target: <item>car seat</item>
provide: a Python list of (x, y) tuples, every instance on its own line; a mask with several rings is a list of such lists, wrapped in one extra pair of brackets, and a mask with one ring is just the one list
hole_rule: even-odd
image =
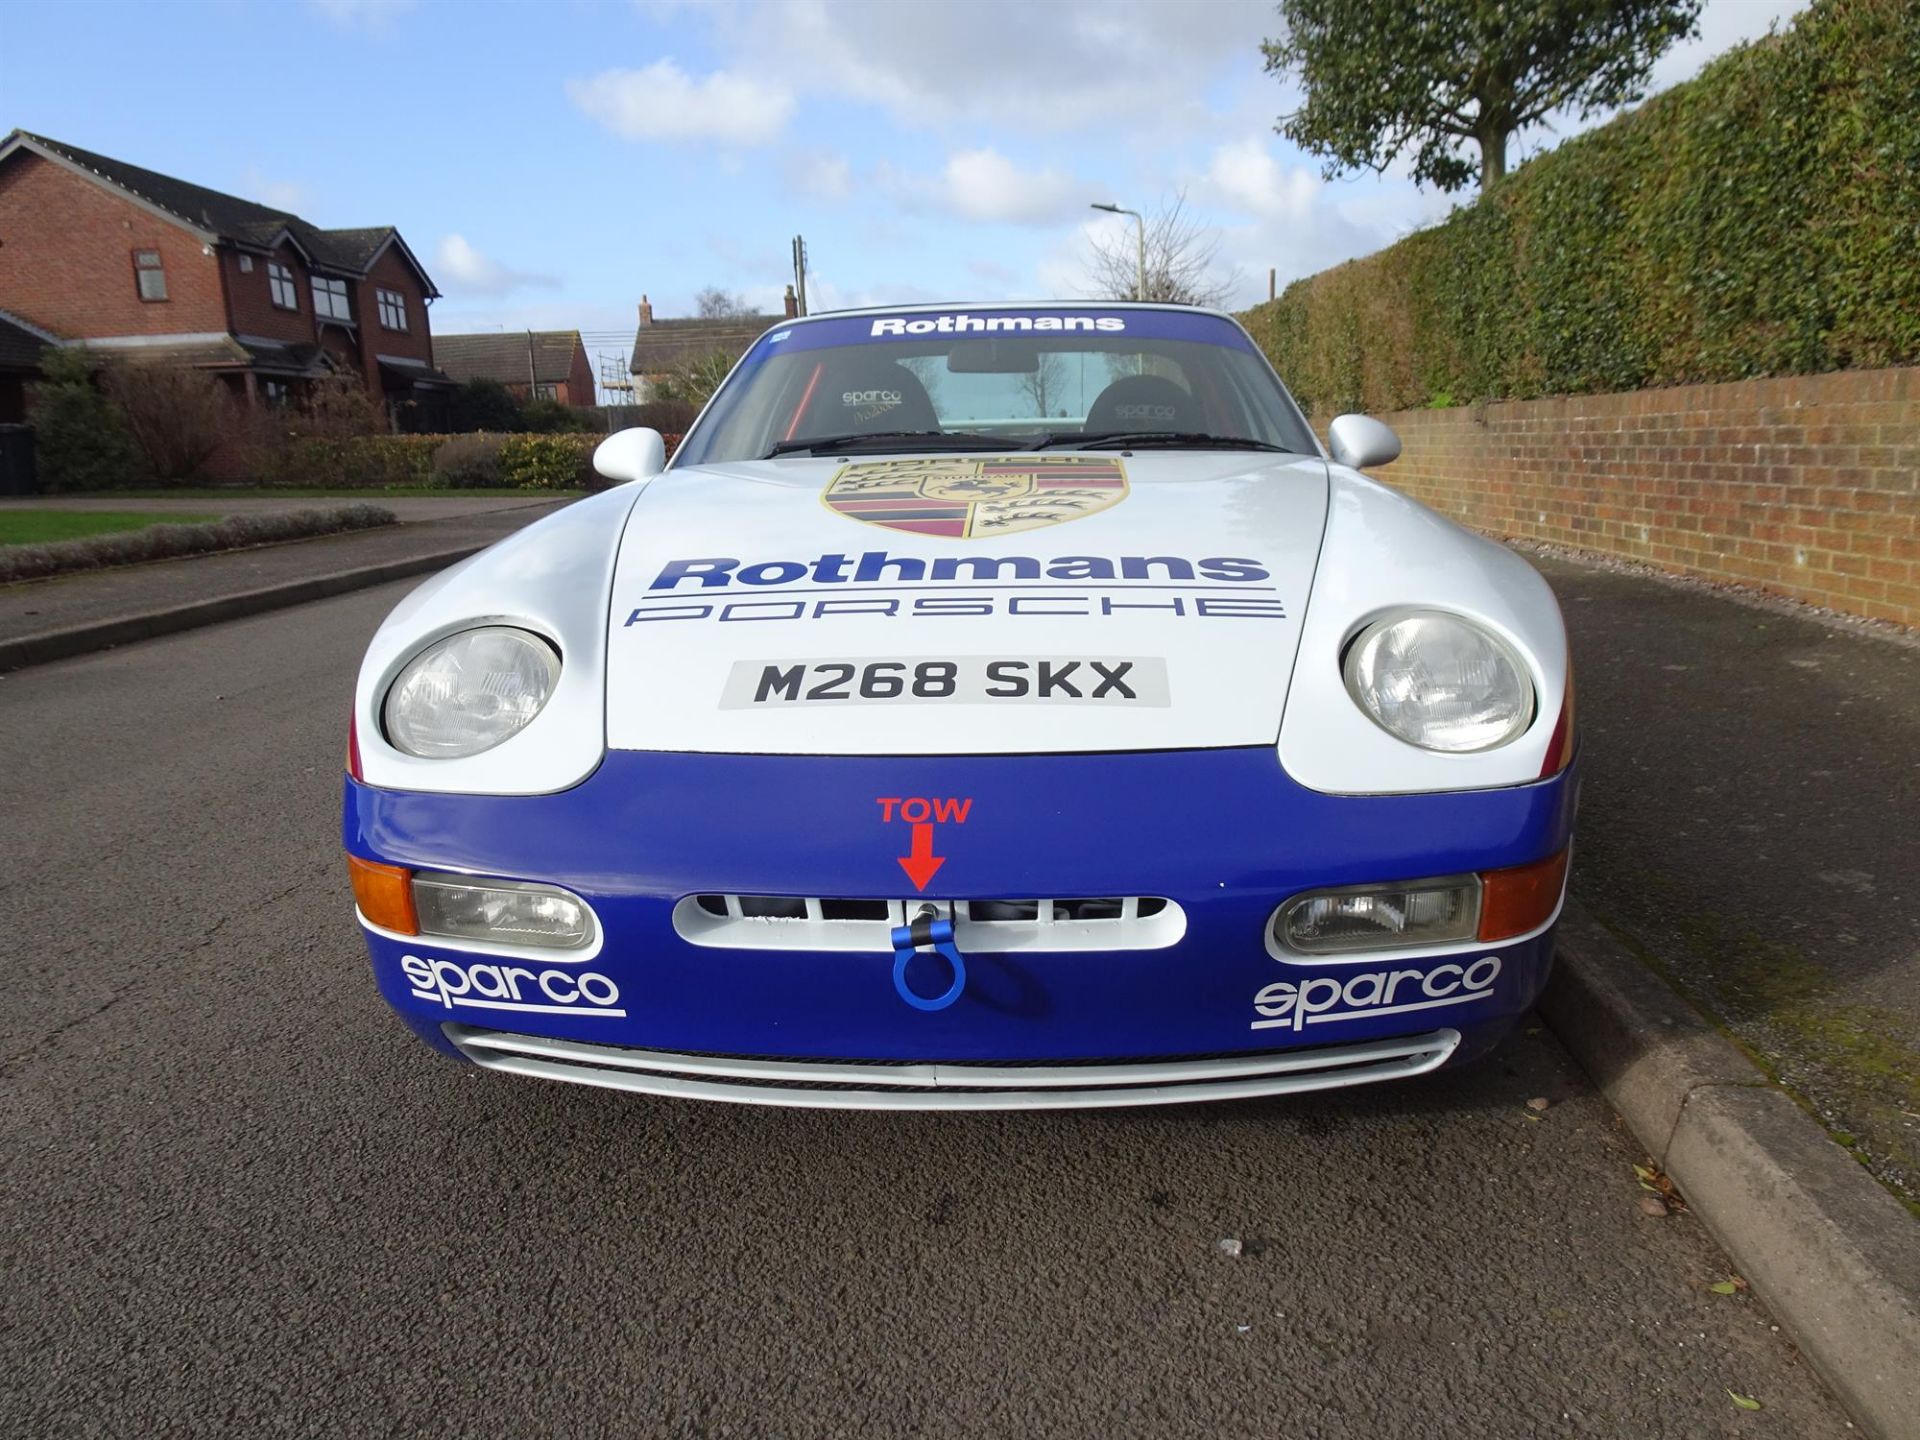
[(821, 371), (794, 434), (798, 438), (894, 431), (931, 431), (939, 429), (938, 417), (923, 383), (912, 372), (893, 360), (869, 353), (838, 358)]
[(1116, 379), (1099, 394), (1090, 408), (1082, 431), (1088, 436), (1149, 431), (1197, 432), (1206, 429), (1194, 397), (1176, 382), (1161, 376), (1139, 375)]

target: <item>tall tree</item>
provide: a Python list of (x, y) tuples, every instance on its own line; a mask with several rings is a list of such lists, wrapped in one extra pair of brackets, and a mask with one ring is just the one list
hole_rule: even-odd
[(1412, 152), (1414, 179), (1451, 192), (1474, 179), (1474, 167), (1462, 150), (1477, 145), (1482, 190), (1506, 174), (1508, 142), (1516, 131), (1564, 109), (1582, 117), (1641, 98), (1653, 62), (1677, 41), (1696, 34), (1701, 0), (1279, 0), (1287, 35), (1263, 43), (1267, 72), (1301, 79), (1306, 103), (1275, 128), (1303, 149), (1324, 156), (1326, 178), (1362, 168), (1382, 170), (1404, 153)]
[(739, 296), (717, 287), (709, 286), (699, 291), (695, 297), (696, 314), (701, 318), (712, 319), (728, 319), (746, 316), (752, 313), (746, 301)]

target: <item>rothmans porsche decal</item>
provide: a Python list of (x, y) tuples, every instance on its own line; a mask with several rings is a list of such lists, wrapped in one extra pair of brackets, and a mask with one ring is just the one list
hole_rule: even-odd
[(822, 495), (826, 507), (850, 518), (900, 531), (953, 538), (1015, 533), (1049, 526), (1109, 509), (1128, 495), (1125, 468), (1118, 458), (1101, 456), (959, 456), (924, 459), (857, 462), (840, 467)]

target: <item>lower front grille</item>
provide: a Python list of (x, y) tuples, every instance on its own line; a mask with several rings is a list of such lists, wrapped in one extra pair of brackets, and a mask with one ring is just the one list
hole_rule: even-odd
[(1065, 1064), (917, 1063), (794, 1060), (694, 1054), (601, 1045), (514, 1034), (448, 1022), (443, 1031), (465, 1057), (489, 1069), (653, 1095), (811, 1108), (992, 1110), (1136, 1106), (1261, 1097), (1372, 1083), (1426, 1073), (1445, 1063), (1460, 1043), (1460, 1033), (1446, 1029), (1405, 1037), (1344, 1045), (1199, 1059), (1095, 1061)]
[(1136, 896), (938, 901), (702, 893), (681, 898), (672, 914), (676, 933), (691, 944), (705, 947), (768, 950), (890, 952), (892, 929), (904, 925), (926, 904), (954, 923), (956, 944), (963, 953), (1002, 951), (1051, 952), (1144, 950), (1167, 948), (1179, 942), (1186, 932), (1186, 912), (1175, 902), (1163, 897)]

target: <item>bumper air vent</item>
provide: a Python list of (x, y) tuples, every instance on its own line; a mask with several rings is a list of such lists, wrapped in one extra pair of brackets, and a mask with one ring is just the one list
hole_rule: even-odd
[(927, 903), (954, 920), (956, 945), (963, 952), (1021, 951), (1025, 952), (1147, 950), (1173, 946), (1185, 935), (1186, 917), (1179, 904), (1162, 897), (1122, 896), (952, 901), (767, 896), (709, 892), (682, 898), (672, 914), (677, 934), (692, 945), (758, 950), (892, 952), (890, 933)]

